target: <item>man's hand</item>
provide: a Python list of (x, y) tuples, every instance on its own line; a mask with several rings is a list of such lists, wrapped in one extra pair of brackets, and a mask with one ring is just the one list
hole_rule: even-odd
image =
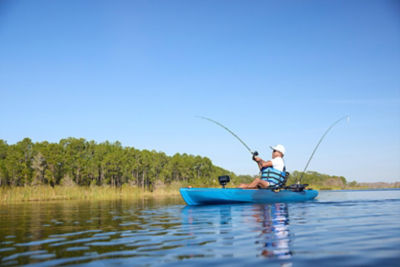
[(256, 161), (256, 157), (258, 156), (258, 152), (256, 150), (255, 152), (254, 150), (252, 159), (255, 161)]

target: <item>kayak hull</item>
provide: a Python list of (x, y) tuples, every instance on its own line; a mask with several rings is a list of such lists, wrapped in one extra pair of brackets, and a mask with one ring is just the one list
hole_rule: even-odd
[(295, 192), (291, 190), (281, 190), (277, 193), (267, 189), (252, 189), (230, 188), (223, 189), (219, 188), (181, 188), (180, 191), (182, 197), (188, 205), (201, 205), (224, 204), (247, 203), (265, 203), (288, 202), (301, 202), (314, 199), (318, 195), (318, 191), (314, 190), (305, 190), (301, 192)]

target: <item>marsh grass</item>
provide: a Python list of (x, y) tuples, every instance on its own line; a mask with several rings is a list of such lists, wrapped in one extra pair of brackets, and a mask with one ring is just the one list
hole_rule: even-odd
[[(15, 203), (19, 202), (36, 201), (67, 200), (102, 200), (125, 199), (157, 198), (178, 197), (179, 195), (179, 188), (187, 186), (180, 183), (175, 182), (170, 185), (161, 187), (151, 192), (134, 186), (124, 185), (120, 187), (102, 186), (56, 186), (54, 187), (42, 185), (38, 186), (12, 187), (0, 187), (0, 204)], [(344, 188), (340, 187), (315, 186), (311, 185), (308, 187), (317, 190), (337, 190), (350, 189), (354, 190), (367, 189), (367, 187), (348, 187)], [(193, 187), (202, 187), (195, 184), (193, 184)], [(236, 187), (236, 185), (232, 185), (228, 187)]]
[(149, 197), (158, 198), (177, 196), (179, 195), (179, 189), (180, 185), (174, 184), (174, 185), (162, 187), (152, 192), (148, 191), (144, 191), (140, 188), (126, 185), (117, 188), (108, 186), (90, 186), (86, 187), (80, 186), (74, 186), (70, 187), (64, 186), (55, 186), (54, 188), (50, 186), (36, 186), (14, 187), (0, 187), (0, 203), (11, 203), (29, 201), (69, 200), (100, 200), (123, 199), (136, 199)]
[(335, 186), (322, 186), (314, 185), (316, 186), (311, 185), (306, 188), (311, 188), (315, 190), (362, 190), (373, 189), (365, 186), (341, 186), (343, 187)]

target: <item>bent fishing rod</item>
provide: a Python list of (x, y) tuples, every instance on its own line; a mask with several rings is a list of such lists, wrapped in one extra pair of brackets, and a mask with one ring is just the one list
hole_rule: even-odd
[(343, 117), (342, 117), (336, 121), (327, 129), (318, 142), (311, 155), (300, 177), (300, 178), (297, 183), (300, 184), (301, 184), (301, 181), (309, 165), (309, 164), (313, 157), (316, 151), (324, 138), (331, 129), (337, 124), (341, 121), (345, 119), (347, 119), (348, 122), (350, 118), (351, 117), (347, 115)]
[(252, 151), (246, 143), (233, 132), (225, 126), (222, 124), (212, 119), (206, 117), (200, 116), (196, 116), (199, 118), (207, 120), (216, 124), (226, 130), (241, 142), (246, 148), (253, 156), (257, 156), (258, 154), (258, 152), (256, 151), (252, 152)]

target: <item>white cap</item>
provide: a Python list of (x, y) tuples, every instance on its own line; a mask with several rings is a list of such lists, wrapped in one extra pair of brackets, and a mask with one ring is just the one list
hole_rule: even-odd
[(285, 147), (283, 145), (279, 144), (274, 147), (272, 146), (269, 147), (273, 150), (275, 150), (281, 152), (284, 156), (285, 152)]

